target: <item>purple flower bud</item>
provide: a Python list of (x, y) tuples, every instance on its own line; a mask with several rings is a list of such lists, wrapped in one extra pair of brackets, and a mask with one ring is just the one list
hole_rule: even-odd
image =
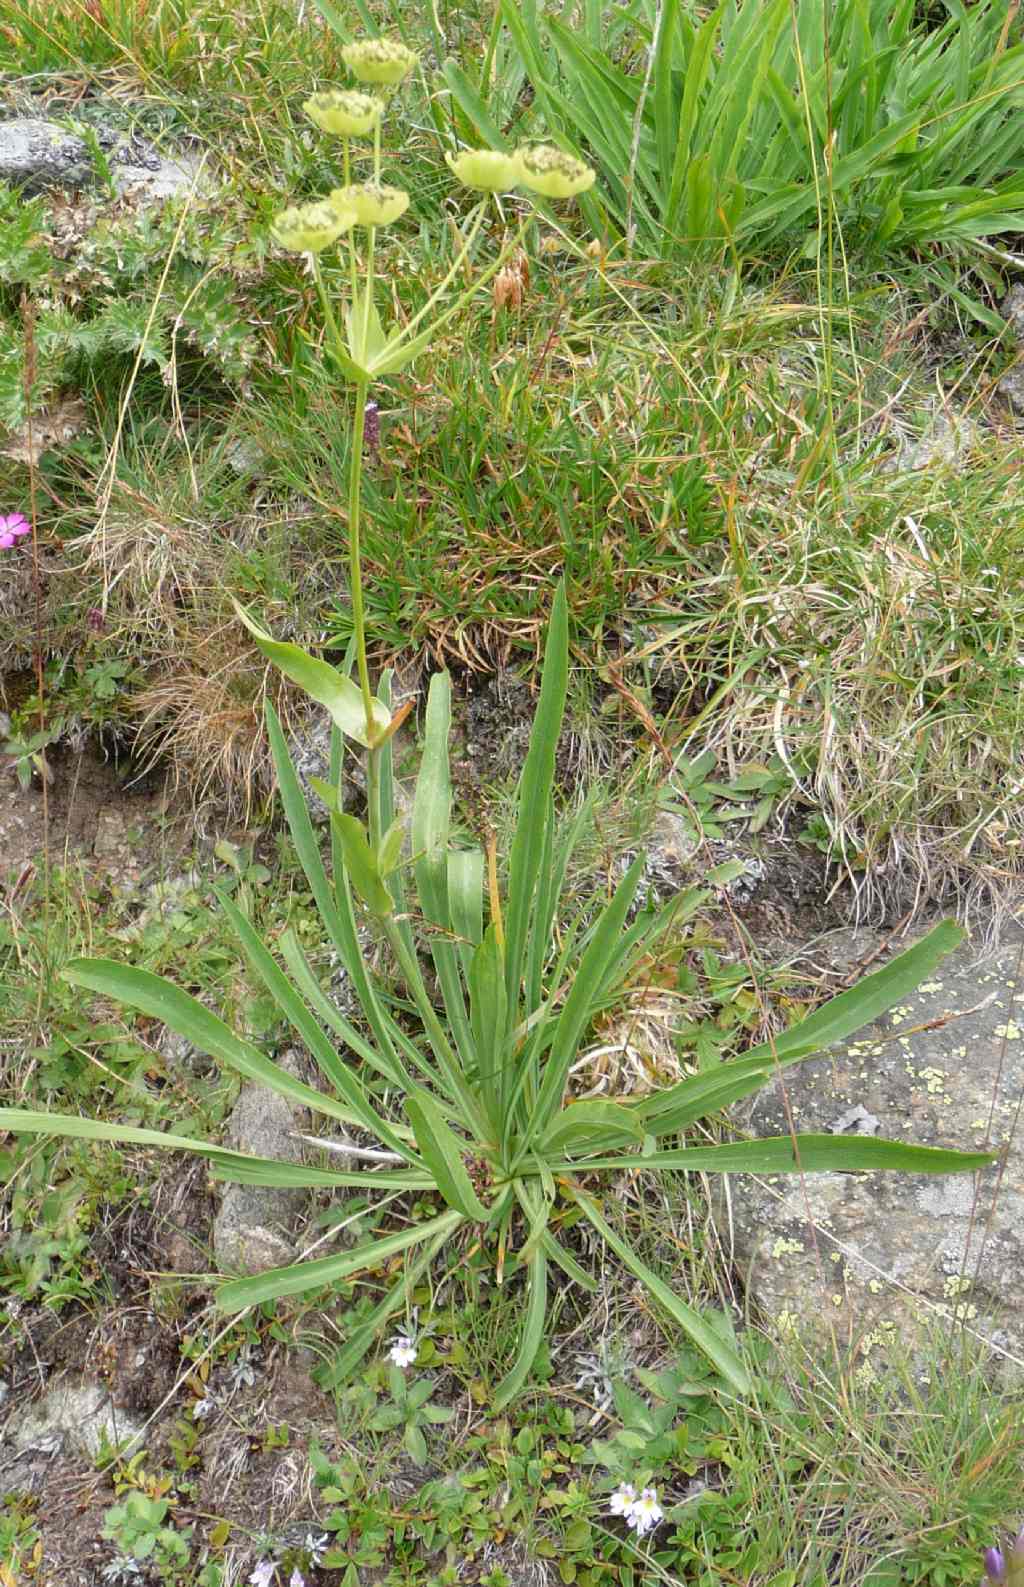
[(365, 403), (364, 416), (364, 439), (367, 450), (374, 456), (379, 452), (380, 440), (380, 429), (379, 406), (376, 401), (370, 400)]
[(985, 1571), (989, 1581), (993, 1583), (1004, 1583), (1007, 1579), (1004, 1558), (1002, 1552), (996, 1547), (990, 1547), (985, 1552), (983, 1558)]
[(99, 633), (104, 632), (106, 624), (103, 612), (97, 608), (91, 608), (88, 614), (88, 621), (90, 629), (94, 632)]

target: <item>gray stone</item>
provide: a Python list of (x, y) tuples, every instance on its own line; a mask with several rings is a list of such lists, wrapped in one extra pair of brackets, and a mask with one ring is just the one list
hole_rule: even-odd
[(730, 1178), (728, 1189), (717, 1190), (714, 1211), (720, 1237), (740, 1267), (756, 1311), (780, 1332), (800, 1332), (824, 1345), (834, 1337), (851, 1348), (862, 1372), (869, 1376), (884, 1362), (887, 1344), (898, 1337), (905, 1344), (916, 1322), (926, 1316), (962, 1326), (991, 1345), (1005, 1372), (1024, 1367), (1024, 1319), (1017, 1288), (1024, 1260), (1024, 1138), (1010, 1139), (1024, 1076), (1024, 986), (1015, 989), (1016, 947), (982, 960), (966, 947), (952, 956), (901, 1005), (828, 1056), (795, 1066), (776, 1082), (733, 1111), (735, 1122), (758, 1137), (788, 1134), (790, 1113), (797, 1132), (853, 1131), (924, 1145), (960, 1148), (1006, 1147), (1006, 1160), (975, 1176), (868, 1173)]
[[(56, 188), (75, 190), (97, 186), (97, 166), (85, 140), (55, 123), (40, 117), (24, 116), (0, 122), (0, 181), (33, 194)], [(143, 202), (154, 202), (187, 194), (196, 185), (200, 166), (199, 156), (179, 151), (170, 158), (140, 137), (125, 137), (114, 131), (98, 128), (97, 141), (110, 166), (114, 188), (118, 196), (129, 194)], [(200, 176), (197, 190), (206, 197), (212, 184)]]
[(105, 1442), (125, 1453), (138, 1443), (144, 1433), (144, 1423), (115, 1408), (108, 1393), (99, 1385), (87, 1383), (78, 1384), (63, 1382), (51, 1389), (44, 1398), (14, 1425), (7, 1428), (6, 1439), (19, 1451), (35, 1449), (45, 1453), (55, 1453), (65, 1448), (92, 1458), (99, 1452)]
[(87, 185), (94, 179), (94, 163), (84, 142), (53, 123), (42, 118), (20, 117), (0, 123), (0, 182), (35, 193), (52, 187), (77, 188)]
[(998, 382), (996, 388), (999, 394), (1004, 397), (1017, 412), (1024, 413), (1024, 367), (1016, 365), (1004, 374)]
[(1024, 342), (1024, 284), (1017, 282), (1010, 287), (1000, 306), (1000, 311), (1019, 340)]
[[(304, 1190), (228, 1184), (213, 1226), (213, 1247), (220, 1269), (252, 1274), (269, 1267), (287, 1264), (296, 1258), (292, 1232), (306, 1200)], [(301, 1163), (303, 1157), (302, 1144), (294, 1138), (296, 1129), (302, 1127), (286, 1099), (262, 1086), (248, 1083), (241, 1091), (229, 1121), (225, 1143), (229, 1148), (264, 1157)]]

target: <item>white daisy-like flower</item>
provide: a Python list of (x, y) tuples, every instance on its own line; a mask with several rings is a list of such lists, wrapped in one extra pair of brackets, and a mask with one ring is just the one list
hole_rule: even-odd
[(637, 1497), (635, 1487), (631, 1484), (623, 1482), (610, 1496), (609, 1505), (612, 1514), (618, 1516), (629, 1516)]
[(664, 1512), (657, 1499), (657, 1490), (653, 1488), (644, 1488), (639, 1498), (635, 1499), (629, 1510), (628, 1517), (629, 1524), (641, 1538), (654, 1529), (663, 1517)]
[(394, 1341), (389, 1352), (389, 1359), (403, 1370), (415, 1363), (417, 1356), (417, 1347), (414, 1340), (406, 1336), (399, 1335)]
[(311, 1532), (306, 1532), (304, 1547), (311, 1557), (314, 1566), (319, 1566), (330, 1542), (328, 1534), (323, 1534), (318, 1538)]

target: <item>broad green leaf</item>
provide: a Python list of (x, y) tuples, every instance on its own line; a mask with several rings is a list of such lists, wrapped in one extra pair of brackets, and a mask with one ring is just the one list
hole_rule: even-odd
[(464, 1221), (460, 1213), (450, 1210), (440, 1216), (410, 1227), (398, 1233), (364, 1243), (347, 1252), (270, 1270), (265, 1273), (228, 1282), (216, 1290), (214, 1302), (221, 1310), (236, 1311), (285, 1296), (300, 1294), (338, 1281), (358, 1273), (383, 1266), (392, 1257), (443, 1232), (446, 1238)]
[(451, 926), (458, 940), (458, 950), (464, 973), (468, 977), (473, 951), (483, 938), (483, 893), (484, 857), (480, 848), (466, 850), (450, 850), (448, 857), (448, 895)]
[(600, 1212), (595, 1201), (576, 1187), (571, 1187), (570, 1193), (585, 1215), (608, 1245), (709, 1359), (721, 1375), (740, 1396), (747, 1397), (752, 1391), (752, 1380), (737, 1352), (692, 1308), (680, 1299), (651, 1269), (646, 1266), (632, 1248), (611, 1229)]
[(373, 914), (379, 917), (389, 916), (393, 911), (393, 899), (381, 877), (363, 825), (354, 815), (331, 812), (331, 825), (341, 845), (346, 868), (356, 891)]
[(449, 1127), (437, 1105), (426, 1091), (417, 1088), (406, 1097), (405, 1106), (423, 1159), (434, 1178), (438, 1190), (445, 1201), (463, 1217), (476, 1222), (486, 1222), (489, 1216), (488, 1209), (482, 1204), (470, 1180), (463, 1158), (464, 1145)]
[(528, 1282), (529, 1288), (526, 1315), (524, 1320), (520, 1344), (516, 1359), (509, 1372), (498, 1385), (492, 1402), (496, 1410), (501, 1410), (511, 1402), (522, 1388), (534, 1364), (538, 1351), (543, 1340), (547, 1306), (547, 1257), (542, 1245), (533, 1254), (530, 1261)]
[(361, 1114), (291, 1076), (252, 1044), (236, 1035), (219, 1017), (174, 984), (149, 972), (105, 959), (78, 959), (70, 961), (61, 972), (64, 979), (157, 1019), (205, 1053), (251, 1080), (258, 1081), (291, 1101), (347, 1123), (364, 1126)]
[[(327, 708), (339, 729), (364, 747), (368, 745), (366, 717), (361, 694), (356, 684), (328, 663), (313, 657), (296, 645), (276, 640), (257, 624), (239, 603), (233, 600), (232, 604), (238, 617), (253, 636), (261, 652), (313, 699)], [(375, 730), (379, 734), (390, 725), (390, 714), (380, 701), (372, 701), (372, 711)]]

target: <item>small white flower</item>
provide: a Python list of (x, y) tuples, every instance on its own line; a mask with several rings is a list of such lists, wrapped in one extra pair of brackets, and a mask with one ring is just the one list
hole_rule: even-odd
[(631, 1484), (623, 1482), (611, 1495), (609, 1503), (611, 1514), (619, 1516), (629, 1516), (636, 1501), (636, 1488)]
[(395, 1340), (389, 1352), (390, 1360), (403, 1370), (415, 1363), (417, 1356), (417, 1347), (414, 1340), (406, 1336), (399, 1335)]
[(248, 1580), (252, 1587), (271, 1587), (275, 1569), (274, 1561), (270, 1559), (265, 1559), (259, 1561), (250, 1575)]
[(305, 1581), (303, 1576), (297, 1568), (292, 1571), (289, 1581), (289, 1587), (305, 1587)]
[(307, 1532), (304, 1543), (305, 1550), (310, 1556), (313, 1565), (318, 1567), (320, 1564), (329, 1544), (329, 1536), (325, 1533), (318, 1538), (311, 1532)]
[(663, 1517), (664, 1512), (657, 1500), (657, 1490), (653, 1488), (645, 1488), (631, 1506), (628, 1515), (629, 1524), (641, 1538), (654, 1529)]

